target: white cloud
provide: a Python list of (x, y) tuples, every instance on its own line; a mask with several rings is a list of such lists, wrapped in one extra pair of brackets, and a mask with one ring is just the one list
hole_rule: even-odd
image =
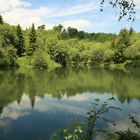
[[(32, 23), (35, 23), (37, 27), (38, 26), (44, 24), (45, 24), (45, 21), (43, 19), (43, 15), (45, 15), (45, 13), (49, 13), (49, 9), (46, 7), (41, 7), (37, 9), (32, 9), (18, 8), (14, 9), (3, 14), (4, 20), (9, 23), (13, 25), (21, 24), (20, 25), (25, 28), (31, 26)], [(50, 25), (46, 23), (50, 28), (51, 25)]]
[(135, 4), (137, 9), (139, 9), (140, 7), (140, 0), (134, 0), (134, 4)]
[(94, 10), (99, 9), (99, 5), (98, 7), (97, 4), (93, 2), (90, 2), (90, 3), (75, 5), (77, 6), (67, 7), (61, 10), (59, 9), (55, 9), (50, 16), (53, 17), (59, 17), (72, 15), (79, 14), (87, 12)]
[[(94, 24), (94, 29), (101, 30), (102, 28), (104, 29), (108, 27), (108, 26), (111, 27), (112, 19), (111, 19), (106, 15), (103, 19), (99, 17), (98, 16), (99, 10), (99, 6), (100, 2), (95, 0), (89, 0), (88, 2), (85, 0), (85, 2), (80, 4), (69, 6), (63, 6), (65, 7), (57, 6), (49, 6), (45, 6), (33, 8), (31, 3), (27, 2), (23, 0), (0, 0), (0, 13), (1, 13), (3, 17), (5, 22), (15, 25), (20, 24), (24, 29), (28, 27), (33, 23), (37, 26), (44, 24), (45, 24), (47, 29), (54, 27), (52, 26), (56, 24), (55, 22), (55, 18), (57, 21), (57, 25), (59, 19), (59, 23), (64, 25), (64, 27), (69, 27), (69, 26), (77, 28), (80, 30), (90, 29), (88, 28), (91, 27), (91, 22), (94, 18), (93, 26)], [(138, 11), (136, 15), (137, 19), (140, 19), (138, 7), (140, 8), (140, 0), (135, 0), (134, 2), (135, 2), (137, 7), (137, 11)], [(98, 12), (98, 13), (95, 14), (91, 14), (91, 12), (93, 13), (94, 11)], [(85, 12), (87, 16), (85, 20), (84, 18), (85, 16)], [(81, 18), (82, 13), (84, 16), (82, 17)], [(69, 17), (69, 20), (65, 19)], [(77, 19), (74, 17), (78, 17)]]
[(69, 27), (73, 27), (78, 29), (81, 30), (82, 30), (91, 26), (91, 22), (88, 20), (80, 19), (78, 20), (68, 20), (63, 22), (62, 24), (65, 28)]
[(30, 114), (29, 111), (26, 111), (32, 108), (31, 105), (29, 98), (26, 94), (23, 94), (20, 104), (20, 106), (16, 101), (10, 104), (3, 109), (3, 112), (0, 117), (0, 122), (1, 124), (1, 120), (5, 120), (7, 118), (12, 119), (10, 120), (15, 120), (19, 118), (20, 117), (26, 116)]
[(21, 0), (0, 0), (0, 11), (1, 13), (14, 8), (22, 7), (26, 7), (31, 6), (31, 4), (27, 2), (25, 2)]
[(136, 19), (140, 19), (140, 12), (136, 12)]
[[(21, 0), (0, 0), (0, 8), (2, 12), (2, 15), (5, 21), (13, 25), (15, 25), (20, 24), (24, 29), (30, 26), (34, 22), (36, 25), (37, 26), (44, 24), (45, 24), (47, 28), (52, 28), (53, 26), (53, 24), (46, 22), (50, 19), (52, 19), (58, 17), (62, 17), (66, 16), (75, 15), (91, 11), (97, 9), (97, 4), (96, 4), (92, 2), (72, 6), (69, 6), (62, 9), (61, 7), (56, 7), (46, 6), (34, 8), (30, 8), (32, 6), (31, 3), (25, 2)], [(82, 29), (90, 26), (90, 21), (82, 19), (78, 20), (74, 20), (66, 21), (62, 21), (64, 26), (66, 27), (70, 26), (75, 27), (79, 29)], [(29, 5), (30, 7), (28, 7)]]

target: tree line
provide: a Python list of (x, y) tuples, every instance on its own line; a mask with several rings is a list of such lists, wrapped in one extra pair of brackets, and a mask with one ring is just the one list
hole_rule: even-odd
[(140, 33), (134, 32), (133, 28), (127, 29), (121, 29), (120, 34), (104, 33), (88, 33), (83, 31), (79, 31), (75, 28), (69, 27), (66, 29), (61, 25), (55, 26), (50, 30), (46, 30), (44, 25), (42, 25), (37, 28), (36, 29), (34, 24), (29, 28), (25, 30), (22, 29), (20, 25), (14, 26), (9, 25), (9, 24), (4, 22), (2, 16), (0, 16), (0, 67), (20, 67), (29, 66), (32, 68), (53, 68), (63, 66), (70, 66), (74, 67), (81, 66), (95, 66), (99, 65), (108, 66), (117, 64), (121, 64), (129, 62), (134, 62), (139, 61), (140, 57)]

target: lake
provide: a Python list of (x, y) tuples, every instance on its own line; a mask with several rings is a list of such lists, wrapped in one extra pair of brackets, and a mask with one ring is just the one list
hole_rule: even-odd
[[(135, 114), (135, 112), (140, 112), (140, 75), (139, 70), (125, 72), (118, 70), (111, 71), (107, 70), (99, 69), (94, 70), (92, 69), (80, 69), (78, 70), (62, 69), (51, 71), (33, 71), (5, 70), (0, 70), (0, 140), (48, 140), (51, 135), (61, 128), (65, 128), (72, 122), (77, 119), (84, 120), (86, 113), (90, 108), (90, 104), (96, 99), (100, 99), (100, 104), (107, 100), (107, 99), (111, 97), (115, 97), (115, 101), (109, 104), (122, 108), (122, 111), (117, 111), (113, 110), (105, 116), (115, 121), (117, 125), (113, 126), (112, 124), (105, 122), (101, 121), (97, 122), (97, 127), (106, 129), (110, 132), (120, 130), (125, 130), (129, 128), (134, 130), (136, 129), (129, 119), (129, 114)], [(103, 139), (102, 135), (100, 135), (95, 138), (99, 140)], [(137, 114), (137, 120), (140, 121), (140, 116)]]

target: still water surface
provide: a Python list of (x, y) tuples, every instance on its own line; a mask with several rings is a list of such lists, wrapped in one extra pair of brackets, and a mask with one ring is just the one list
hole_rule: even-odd
[[(35, 71), (21, 72), (17, 70), (0, 70), (0, 140), (48, 140), (51, 135), (59, 129), (65, 127), (69, 124), (76, 119), (84, 119), (86, 113), (89, 109), (91, 104), (95, 99), (99, 98), (101, 103), (105, 101), (109, 98), (113, 96), (116, 100), (110, 105), (113, 105), (122, 108), (122, 112), (116, 111), (112, 111), (106, 116), (110, 119), (114, 120), (117, 124), (115, 127), (111, 124), (102, 122), (98, 122), (97, 126), (100, 128), (104, 128), (110, 131), (124, 130), (130, 128), (134, 130), (135, 129), (128, 118), (129, 113), (140, 112), (140, 75), (139, 70), (125, 73), (121, 71), (92, 70), (68, 70), (62, 69), (55, 71), (51, 72), (43, 71)], [(96, 139), (103, 139), (100, 135)], [(140, 116), (137, 116), (137, 120), (140, 120)]]

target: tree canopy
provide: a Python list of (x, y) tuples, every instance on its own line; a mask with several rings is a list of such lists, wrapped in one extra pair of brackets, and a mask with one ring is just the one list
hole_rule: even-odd
[(80, 67), (103, 66), (108, 67), (120, 64), (125, 65), (131, 62), (135, 65), (140, 64), (136, 62), (140, 61), (140, 44), (139, 37), (140, 39), (140, 34), (135, 32), (133, 28), (127, 29), (121, 29), (120, 34), (104, 33), (90, 33), (83, 31), (79, 31), (78, 29), (71, 27), (65, 29), (62, 25), (54, 26), (54, 28), (50, 30), (45, 30), (45, 26), (43, 24), (36, 29), (33, 23), (30, 29), (22, 30), (21, 25), (16, 26), (12, 26), (8, 24), (3, 22), (3, 24), (0, 24), (0, 67), (9, 67), (16, 66), (23, 67), (28, 66), (32, 68), (53, 68), (62, 66), (73, 67)]

